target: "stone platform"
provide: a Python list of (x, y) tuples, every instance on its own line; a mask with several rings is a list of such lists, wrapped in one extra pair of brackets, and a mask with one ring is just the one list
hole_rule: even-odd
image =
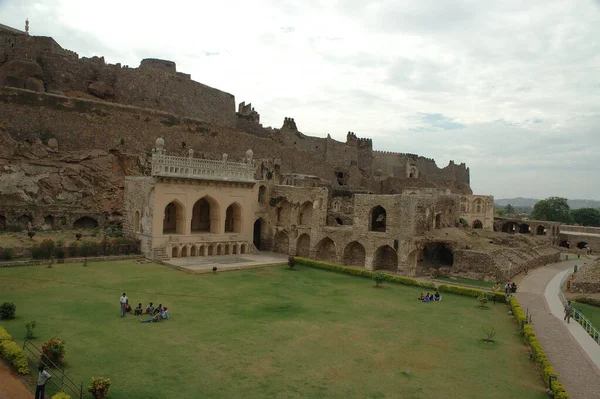
[(163, 262), (167, 265), (186, 272), (195, 274), (212, 273), (212, 269), (216, 266), (219, 272), (279, 265), (287, 263), (288, 256), (280, 253), (264, 252), (257, 254), (229, 255), (175, 258)]

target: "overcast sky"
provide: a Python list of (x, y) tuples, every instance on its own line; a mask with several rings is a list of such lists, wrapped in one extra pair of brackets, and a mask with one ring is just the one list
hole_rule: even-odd
[(493, 195), (498, 198), (518, 196), (543, 198), (554, 195), (600, 200), (600, 0), (500, 0), (386, 0), (380, 1), (282, 0), (208, 1), (100, 0), (0, 0), (0, 23), (23, 29), (25, 17), (30, 19), (31, 35), (53, 36), (61, 45), (84, 56), (103, 55), (108, 62), (138, 67), (141, 58), (161, 58), (175, 61), (179, 71), (191, 73), (194, 80), (234, 94), (237, 102), (252, 102), (265, 126), (280, 127), (285, 116), (294, 117), (299, 129), (306, 134), (345, 140), (346, 132), (353, 131), (360, 137), (371, 137), (375, 149), (415, 153), (435, 159), (440, 168), (450, 161), (464, 162), (471, 168), (471, 185), (475, 193)]

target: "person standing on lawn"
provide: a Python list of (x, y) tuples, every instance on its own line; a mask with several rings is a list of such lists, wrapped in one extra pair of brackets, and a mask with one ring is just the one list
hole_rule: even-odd
[(125, 292), (122, 296), (120, 299), (121, 313), (121, 317), (124, 317), (126, 312), (126, 304), (128, 303), (128, 299)]
[(49, 373), (44, 370), (44, 365), (40, 365), (35, 395), (35, 399), (45, 399), (45, 385), (48, 379), (52, 378), (52, 377)]

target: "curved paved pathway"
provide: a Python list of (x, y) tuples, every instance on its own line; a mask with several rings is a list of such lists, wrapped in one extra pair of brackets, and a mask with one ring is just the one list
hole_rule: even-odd
[[(583, 348), (588, 349), (595, 359), (597, 347), (589, 345), (585, 338), (577, 333), (578, 327), (582, 329), (574, 320), (568, 326), (562, 319), (562, 306), (556, 303), (558, 291), (556, 280), (575, 265), (581, 265), (584, 260), (578, 260), (553, 264), (536, 269), (526, 276), (519, 286), (516, 296), (524, 310), (528, 309), (532, 317), (532, 326), (548, 358), (568, 392), (571, 399), (596, 399), (600, 397), (600, 370)], [(578, 342), (576, 335), (583, 343)]]

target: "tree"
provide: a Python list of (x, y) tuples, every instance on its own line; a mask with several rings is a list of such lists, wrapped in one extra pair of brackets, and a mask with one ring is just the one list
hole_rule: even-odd
[(593, 226), (600, 227), (600, 210), (592, 208), (583, 208), (579, 209), (573, 210), (572, 209), (571, 214), (575, 222), (576, 223), (585, 226)]
[(507, 204), (504, 209), (504, 214), (507, 216), (512, 216), (515, 214), (515, 210), (513, 206), (511, 204)]
[(573, 217), (570, 212), (570, 208), (566, 198), (558, 197), (550, 197), (536, 203), (530, 218), (537, 220), (541, 220), (552, 221), (570, 224), (574, 222)]

